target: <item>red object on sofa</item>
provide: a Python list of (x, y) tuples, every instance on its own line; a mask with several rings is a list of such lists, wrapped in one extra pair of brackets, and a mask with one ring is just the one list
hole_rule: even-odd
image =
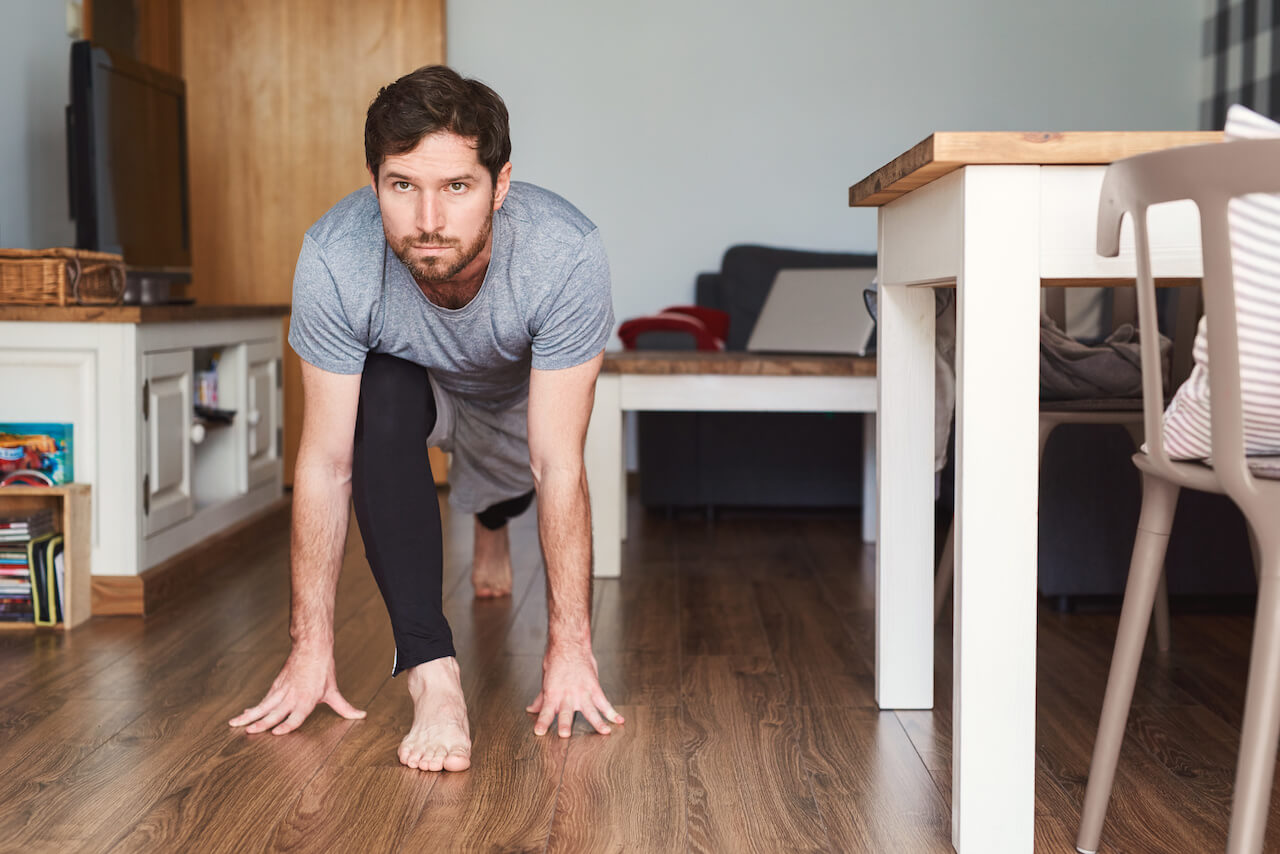
[(685, 333), (692, 337), (697, 350), (723, 350), (728, 331), (729, 315), (723, 311), (695, 306), (671, 306), (657, 314), (630, 319), (620, 325), (618, 334), (626, 350), (637, 350), (637, 337), (643, 334), (655, 331)]

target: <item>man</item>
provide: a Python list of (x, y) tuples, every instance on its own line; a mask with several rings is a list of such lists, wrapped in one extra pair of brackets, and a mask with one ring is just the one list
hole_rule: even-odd
[(293, 488), (291, 654), (263, 701), (229, 722), (253, 732), (290, 733), (323, 701), (345, 718), (363, 718), (337, 689), (333, 651), (333, 606), (347, 526), (348, 501), (353, 501), (369, 562), (389, 612), (395, 643), (393, 675), (405, 671), (416, 714), (398, 753), (401, 763), (424, 770), (464, 770), (470, 765), (471, 736), (451, 634), (442, 612), (442, 540), (439, 510), (425, 448), (433, 444), (453, 452), (450, 499), (455, 508), (476, 515), (473, 578), (477, 596), (506, 595), (512, 587), (506, 522), (538, 496), (538, 523), (547, 572), (549, 625), (541, 692), (527, 710), (537, 715), (533, 731), (541, 737), (556, 720), (560, 737), (568, 737), (575, 711), (603, 735), (622, 720), (600, 689), (589, 631), (591, 539), (583, 447), (604, 345), (613, 323), (607, 262), (596, 227), (564, 199), (532, 185), (512, 183), (507, 109), (496, 92), (443, 66), (420, 68), (381, 90), (368, 110), (364, 140), (371, 184), (341, 201), (306, 232), (295, 275), (289, 342), (303, 360), (304, 420)]

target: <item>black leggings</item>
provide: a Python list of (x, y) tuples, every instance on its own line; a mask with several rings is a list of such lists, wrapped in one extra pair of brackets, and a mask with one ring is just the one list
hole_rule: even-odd
[[(425, 442), (437, 420), (436, 404), (425, 368), (390, 355), (369, 353), (363, 371), (355, 433), (352, 488), (353, 502), (368, 561), (390, 615), (396, 651), (393, 675), (427, 661), (455, 655), (451, 633), (442, 609), (443, 544), (439, 506)], [(477, 516), (485, 527), (495, 531), (530, 505), (531, 493), (498, 503)]]

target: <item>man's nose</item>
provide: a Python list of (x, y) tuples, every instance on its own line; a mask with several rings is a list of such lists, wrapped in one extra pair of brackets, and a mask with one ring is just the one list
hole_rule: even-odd
[(424, 233), (433, 234), (443, 230), (445, 223), (443, 205), (431, 194), (424, 194), (418, 208), (416, 226)]

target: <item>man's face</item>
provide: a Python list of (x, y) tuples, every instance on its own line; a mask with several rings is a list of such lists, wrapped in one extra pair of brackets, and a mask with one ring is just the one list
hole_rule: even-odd
[(377, 194), (386, 238), (394, 252), (421, 284), (445, 284), (459, 277), (466, 278), (486, 268), (490, 256), (493, 214), (501, 205), (509, 188), (510, 162), (501, 169), (496, 188), (487, 169), (479, 161), (472, 140), (446, 131), (429, 135), (407, 153), (385, 157), (378, 174), (370, 179)]

